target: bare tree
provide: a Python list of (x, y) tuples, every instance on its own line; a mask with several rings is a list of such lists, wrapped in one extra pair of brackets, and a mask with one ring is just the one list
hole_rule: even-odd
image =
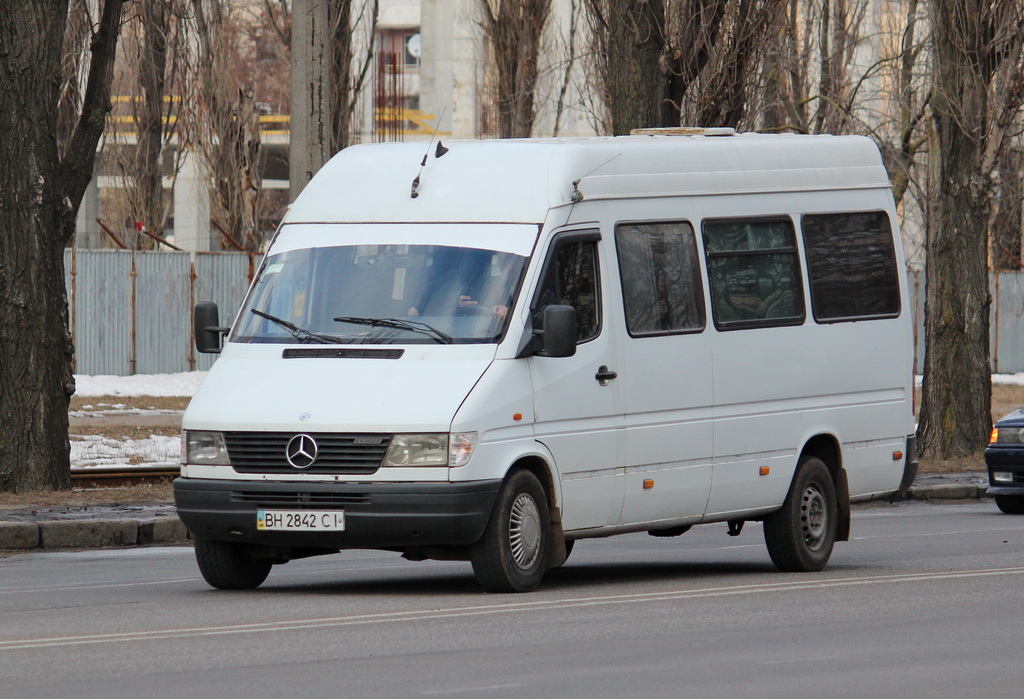
[[(328, 12), (330, 27), (329, 40), (332, 59), (330, 73), (331, 112), (332, 122), (330, 149), (333, 154), (351, 144), (354, 119), (359, 98), (365, 88), (374, 52), (374, 36), (379, 14), (379, 0), (331, 0)], [(363, 30), (366, 40), (364, 48), (356, 41), (359, 29)]]
[(648, 126), (678, 126), (682, 122), (697, 126), (739, 126), (746, 116), (750, 90), (772, 35), (777, 34), (785, 0), (587, 0), (588, 17), (594, 44), (593, 54), (599, 63), (603, 89), (614, 133), (625, 133), (634, 128)]
[(661, 63), (665, 44), (665, 5), (663, 0), (586, 0), (587, 19), (593, 44), (591, 54), (596, 62), (602, 97), (608, 112), (609, 125), (613, 134), (625, 134), (636, 128), (679, 125), (678, 113), (669, 102), (669, 78)]
[(71, 367), (73, 348), (69, 331), (63, 260), (64, 247), (74, 234), (76, 212), (91, 178), (96, 150), (110, 106), (110, 86), (122, 11), (122, 0), (106, 0), (92, 35), (90, 69), (79, 118), (61, 154), (57, 142), (60, 89), (61, 62), (68, 12), (68, 0), (26, 0), (8, 4), (0, 17), (0, 199), (0, 347), (0, 491), (21, 491), (38, 488), (63, 489), (70, 488), (70, 451), (67, 409), (75, 387)]
[(197, 77), (196, 109), (192, 116), (196, 124), (196, 143), (204, 157), (213, 181), (213, 202), (214, 218), (223, 221), (231, 235), (247, 250), (258, 250), (264, 239), (259, 227), (262, 184), (260, 167), (261, 145), (259, 114), (251, 68), (252, 51), (242, 47), (241, 36), (245, 33), (237, 9), (230, 0), (194, 0), (196, 31), (198, 48), (193, 69)]
[[(122, 31), (122, 65), (114, 84), (123, 102), (122, 114), (130, 120), (125, 129), (113, 130), (102, 158), (119, 172), (124, 186), (118, 193), (125, 216), (142, 224), (145, 230), (160, 237), (170, 215), (170, 198), (165, 196), (163, 183), (165, 171), (176, 174), (179, 162), (166, 163), (165, 159), (188, 148), (187, 129), (181, 127), (181, 69), (185, 60), (183, 8), (183, 0), (153, 0), (129, 6)], [(152, 239), (141, 236), (131, 236), (132, 247), (153, 247)]]
[(1007, 151), (1002, 159), (994, 191), (994, 211), (991, 228), (991, 263), (994, 270), (1021, 270), (1024, 266), (1022, 259), (1022, 199), (1024, 195), (1024, 152), (1018, 140)]
[(931, 101), (929, 160), (929, 209), (927, 234), (926, 331), (927, 353), (925, 362), (923, 398), (918, 436), (924, 454), (944, 459), (974, 453), (987, 443), (991, 422), (990, 408), (991, 388), (987, 246), (992, 207), (993, 174), (1005, 156), (1014, 121), (1024, 99), (1024, 1), (932, 0), (930, 4), (933, 30), (934, 88)]
[(677, 0), (673, 6), (675, 15), (671, 26), (673, 47), (670, 65), (673, 78), (671, 100), (678, 107), (682, 122), (707, 127), (739, 127), (747, 120), (752, 89), (772, 35), (776, 33), (784, 8), (784, 0), (741, 0), (737, 1)]
[(503, 138), (530, 137), (533, 128), (537, 85), (539, 77), (539, 58), (542, 40), (551, 9), (551, 0), (479, 0), (483, 18), (481, 23), (496, 77), (496, 96), (498, 135)]

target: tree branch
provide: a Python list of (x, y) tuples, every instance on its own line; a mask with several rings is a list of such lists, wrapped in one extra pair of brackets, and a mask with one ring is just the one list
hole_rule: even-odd
[[(91, 48), (92, 53), (89, 74), (81, 114), (59, 168), (59, 184), (70, 209), (69, 218), (73, 221), (92, 176), (97, 146), (104, 129), (105, 117), (111, 109), (110, 87), (123, 8), (125, 0), (106, 0)], [(61, 233), (68, 236), (71, 231), (65, 230)]]

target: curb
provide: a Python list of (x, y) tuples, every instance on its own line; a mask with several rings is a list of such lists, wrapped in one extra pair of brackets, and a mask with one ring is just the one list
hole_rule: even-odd
[(951, 500), (982, 499), (987, 497), (987, 486), (982, 485), (958, 484), (940, 484), (928, 486), (911, 487), (902, 500)]
[(34, 522), (0, 521), (0, 550), (69, 549), (166, 545), (185, 542), (190, 538), (187, 529), (176, 515), (160, 515), (147, 519), (49, 520)]

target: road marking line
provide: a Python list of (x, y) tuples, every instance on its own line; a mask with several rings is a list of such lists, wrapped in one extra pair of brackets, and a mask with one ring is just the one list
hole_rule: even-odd
[(585, 598), (548, 600), (452, 608), (445, 610), (415, 610), (325, 618), (311, 618), (259, 623), (128, 632), (0, 641), (0, 651), (177, 638), (213, 636), (387, 623), (500, 614), (538, 610), (562, 609), (632, 603), (645, 603), (689, 599), (868, 585), (1024, 574), (1024, 567), (904, 574), (843, 578), (798, 582), (771, 583), (703, 588), (698, 589), (600, 596)]

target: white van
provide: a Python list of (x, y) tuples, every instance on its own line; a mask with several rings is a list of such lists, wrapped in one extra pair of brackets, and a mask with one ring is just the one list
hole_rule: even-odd
[(780, 570), (818, 571), (849, 532), (850, 503), (907, 489), (916, 474), (912, 408), (912, 323), (903, 254), (887, 175), (875, 146), (866, 138), (786, 135), (673, 135), (654, 133), (624, 137), (431, 143), (381, 144), (348, 147), (324, 166), (289, 210), (230, 329), (218, 327), (216, 306), (201, 302), (195, 311), (197, 346), (221, 353), (183, 417), (183, 464), (174, 486), (178, 513), (192, 534), (202, 576), (215, 588), (255, 588), (275, 563), (352, 548), (389, 549), (412, 559), (469, 559), (482, 587), (519, 592), (537, 587), (547, 569), (563, 564), (578, 539), (633, 532), (676, 537), (696, 524), (727, 522), (733, 535), (749, 520), (763, 521), (768, 553)]

